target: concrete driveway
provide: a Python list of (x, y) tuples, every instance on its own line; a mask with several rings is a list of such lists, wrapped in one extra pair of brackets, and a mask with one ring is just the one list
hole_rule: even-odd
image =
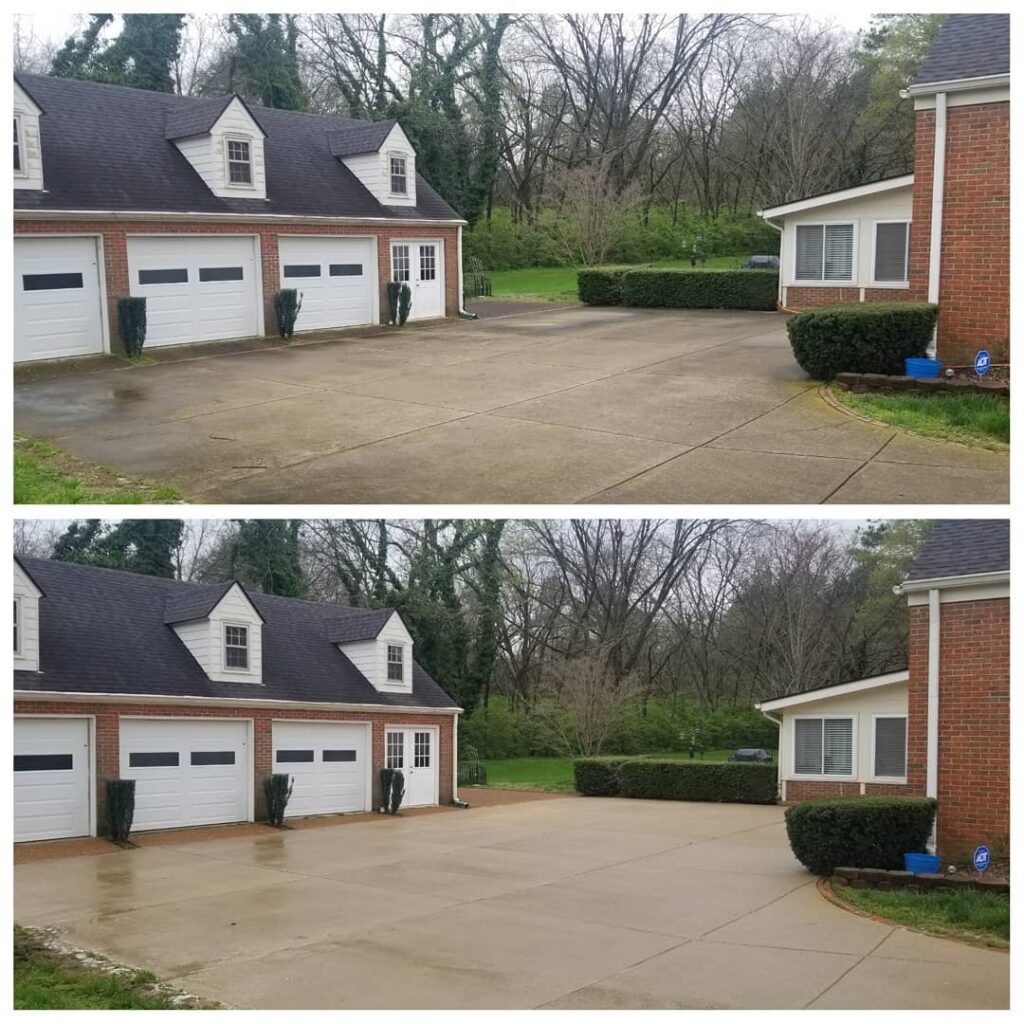
[(15, 866), (15, 919), (26, 925), (58, 927), (72, 943), (169, 978), (196, 995), (250, 1008), (914, 1008), (1008, 1008), (1009, 956), (917, 934), (853, 915), (826, 902), (788, 850), (780, 807), (567, 798), (270, 835), (195, 842)]
[(826, 405), (793, 360), (781, 316), (772, 313), (671, 311), (569, 307), (443, 324), (396, 334), (351, 335), (326, 342), (201, 357), (136, 368), (113, 368), (16, 386), (16, 428), (100, 463), (176, 484), (194, 502), (337, 503), (634, 503), (1003, 502), (1008, 500), (1008, 459), (1003, 455), (913, 437), (850, 418)]

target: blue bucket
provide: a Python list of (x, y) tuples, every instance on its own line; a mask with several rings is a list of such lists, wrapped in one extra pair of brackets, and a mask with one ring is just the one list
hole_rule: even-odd
[(940, 859), (936, 856), (920, 853), (904, 853), (904, 867), (906, 871), (916, 874), (923, 873), (935, 873), (939, 871), (940, 865)]
[(914, 378), (937, 378), (940, 374), (942, 365), (940, 361), (934, 359), (924, 358), (905, 358), (905, 375)]

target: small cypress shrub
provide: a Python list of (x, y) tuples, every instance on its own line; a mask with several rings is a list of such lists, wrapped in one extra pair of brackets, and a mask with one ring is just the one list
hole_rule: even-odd
[(284, 820), (286, 808), (293, 791), (293, 781), (288, 774), (280, 773), (275, 773), (266, 778), (264, 784), (268, 818), (270, 824), (275, 827), (282, 827)]
[(778, 270), (681, 270), (633, 269), (622, 277), (622, 301), (625, 306), (657, 308), (776, 310), (778, 294)]
[(278, 326), (279, 336), (283, 338), (289, 338), (293, 336), (295, 325), (302, 306), (301, 296), (296, 289), (280, 289), (274, 296), (274, 307)]
[(785, 814), (786, 829), (794, 855), (810, 871), (821, 876), (828, 876), (839, 866), (888, 869), (902, 869), (904, 852), (924, 852), (936, 813), (936, 801), (930, 798), (908, 797), (850, 797), (802, 802), (788, 808)]
[(901, 375), (905, 372), (904, 359), (926, 355), (938, 316), (938, 306), (926, 303), (899, 302), (886, 304), (858, 303), (807, 310), (791, 317), (786, 326), (795, 360), (809, 376), (818, 380), (831, 380), (838, 372), (872, 373)]
[(147, 331), (146, 297), (122, 297), (117, 300), (118, 325), (120, 338), (126, 353), (131, 357), (141, 354)]
[(397, 814), (405, 794), (404, 773), (399, 770), (395, 770), (391, 780), (389, 807), (389, 813), (393, 815)]
[(625, 763), (625, 759), (578, 759), (573, 764), (575, 789), (583, 796), (615, 796), (622, 795), (621, 769)]
[(403, 282), (399, 290), (397, 312), (397, 320), (398, 326), (404, 326), (410, 316), (412, 298), (411, 289), (408, 283)]
[(399, 299), (402, 283), (398, 281), (389, 281), (386, 286), (388, 306), (388, 315), (387, 324), (394, 325), (398, 323), (398, 315)]
[(108, 817), (112, 836), (115, 841), (122, 844), (126, 842), (133, 824), (135, 801), (135, 779), (116, 779), (107, 781), (106, 789)]

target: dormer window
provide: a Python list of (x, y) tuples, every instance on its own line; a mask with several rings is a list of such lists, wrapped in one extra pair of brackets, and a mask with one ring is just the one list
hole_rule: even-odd
[(225, 655), (225, 669), (248, 671), (249, 665), (249, 634), (248, 627), (237, 625), (225, 625), (224, 641)]
[(251, 186), (253, 182), (252, 155), (250, 142), (242, 139), (227, 139), (228, 183), (237, 186)]
[(406, 195), (408, 191), (407, 164), (404, 156), (391, 155), (389, 159), (390, 169), (390, 189), (392, 194), (401, 195)]
[(387, 680), (390, 682), (398, 682), (400, 683), (404, 681), (404, 648), (400, 645), (387, 644)]
[(21, 605), (20, 598), (15, 597), (13, 603), (13, 650), (15, 655), (21, 654)]
[(20, 175), (24, 173), (21, 139), (22, 135), (21, 122), (19, 116), (14, 116), (13, 121), (13, 170), (16, 175)]

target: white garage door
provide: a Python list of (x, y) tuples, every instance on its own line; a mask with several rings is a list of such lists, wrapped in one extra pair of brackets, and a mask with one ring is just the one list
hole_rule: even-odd
[(255, 336), (259, 330), (256, 250), (254, 238), (247, 236), (194, 237), (149, 237), (129, 237), (127, 244), (131, 296), (147, 298), (147, 320), (146, 347), (152, 347)]
[(374, 298), (377, 293), (376, 259), (373, 240), (364, 238), (283, 236), (278, 239), (281, 271), (281, 288), (295, 288), (302, 294), (302, 304), (296, 324), (298, 331), (364, 325), (374, 323)]
[(22, 841), (64, 838), (90, 834), (90, 794), (91, 764), (88, 721), (84, 719), (40, 718), (15, 718), (14, 730), (14, 840)]
[(123, 719), (120, 728), (121, 777), (136, 779), (134, 830), (141, 830), (234, 822), (249, 820), (249, 794), (251, 785), (247, 740), (248, 731), (246, 722), (191, 720), (135, 720)]
[(278, 721), (273, 724), (274, 773), (288, 773), (293, 779), (293, 792), (286, 811), (288, 817), (370, 810), (368, 729), (364, 724), (288, 722)]
[(19, 361), (95, 354), (103, 351), (100, 290), (96, 239), (91, 238), (19, 238), (15, 240), (14, 283), (14, 360)]

